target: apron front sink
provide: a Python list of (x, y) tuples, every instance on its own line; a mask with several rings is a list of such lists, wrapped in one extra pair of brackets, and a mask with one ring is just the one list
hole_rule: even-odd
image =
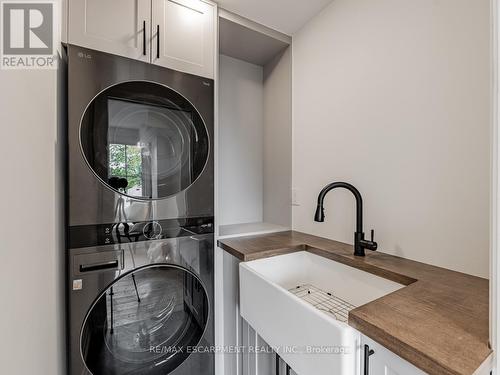
[(256, 331), (291, 367), (299, 375), (350, 375), (357, 374), (360, 366), (358, 350), (361, 335), (346, 323), (349, 310), (367, 303), (404, 287), (405, 286), (357, 269), (305, 251), (240, 263), (240, 307), (241, 315)]

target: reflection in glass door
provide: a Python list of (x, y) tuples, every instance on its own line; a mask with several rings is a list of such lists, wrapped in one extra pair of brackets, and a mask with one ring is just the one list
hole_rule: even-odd
[(81, 142), (83, 153), (88, 164), (99, 179), (114, 190), (131, 197), (142, 199), (159, 199), (174, 195), (188, 188), (201, 174), (208, 159), (209, 151), (209, 138), (207, 130), (198, 112), (184, 97), (164, 86), (148, 82), (127, 82), (112, 87), (99, 94), (88, 107), (82, 119), (81, 128)]
[[(109, 144), (109, 180), (114, 178), (119, 179), (126, 179), (127, 183), (125, 190), (126, 195), (133, 196), (142, 196), (143, 192), (142, 188), (143, 182), (142, 174), (143, 160), (141, 146), (122, 144)], [(112, 184), (120, 188), (120, 182), (118, 181)]]

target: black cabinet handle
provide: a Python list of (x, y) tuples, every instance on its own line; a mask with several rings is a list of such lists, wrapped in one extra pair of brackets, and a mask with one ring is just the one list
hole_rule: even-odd
[(365, 344), (364, 347), (364, 375), (369, 375), (369, 357), (375, 353), (374, 350), (370, 349), (368, 345)]
[(143, 55), (146, 56), (146, 22), (144, 19), (143, 24)]
[(157, 25), (157, 59), (161, 58), (160, 57), (160, 27), (161, 26)]

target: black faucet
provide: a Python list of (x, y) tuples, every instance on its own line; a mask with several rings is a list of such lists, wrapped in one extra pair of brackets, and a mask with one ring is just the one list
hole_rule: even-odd
[(314, 219), (317, 222), (324, 222), (325, 215), (324, 214), (324, 198), (329, 191), (336, 188), (344, 188), (352, 192), (356, 199), (356, 231), (354, 235), (354, 256), (365, 256), (365, 248), (373, 251), (377, 250), (377, 244), (374, 240), (374, 231), (371, 229), (371, 240), (369, 241), (365, 239), (363, 229), (363, 219), (362, 198), (360, 192), (351, 184), (344, 182), (334, 182), (322, 189), (318, 197), (317, 207)]

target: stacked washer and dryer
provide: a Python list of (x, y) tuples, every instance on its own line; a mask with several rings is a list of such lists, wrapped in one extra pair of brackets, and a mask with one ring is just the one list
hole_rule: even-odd
[(211, 350), (214, 342), (214, 167), (212, 147), (214, 132), (214, 84), (212, 80), (113, 55), (68, 45), (68, 249), (66, 253), (68, 270), (68, 335), (70, 375), (123, 375), (127, 374), (162, 375), (214, 374), (214, 355)]

